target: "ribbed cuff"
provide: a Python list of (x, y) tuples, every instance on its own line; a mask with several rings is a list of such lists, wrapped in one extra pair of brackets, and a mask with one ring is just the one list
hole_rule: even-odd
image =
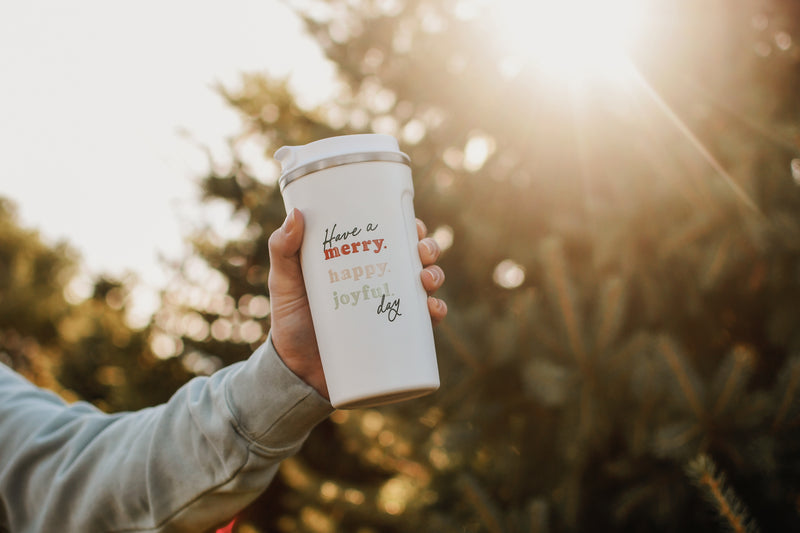
[(297, 447), (314, 427), (333, 412), (333, 408), (329, 402), (288, 368), (277, 354), (270, 337), (253, 355), (230, 376), (227, 385), (227, 401), (241, 432), (249, 439), (269, 453), (281, 453)]

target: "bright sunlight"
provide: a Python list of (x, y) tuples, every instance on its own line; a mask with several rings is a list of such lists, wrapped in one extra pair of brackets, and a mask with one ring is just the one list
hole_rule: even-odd
[(559, 81), (571, 82), (592, 79), (602, 79), (608, 81), (622, 81), (628, 76), (629, 68), (628, 53), (642, 27), (642, 2), (633, 0), (610, 0), (602, 2), (591, 0), (503, 0), (494, 2), (486, 2), (484, 6), (495, 17), (499, 37), (509, 53), (520, 62), (533, 64), (539, 71)]

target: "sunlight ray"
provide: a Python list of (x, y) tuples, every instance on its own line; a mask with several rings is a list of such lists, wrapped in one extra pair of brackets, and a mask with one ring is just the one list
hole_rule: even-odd
[(737, 110), (730, 104), (724, 101), (699, 84), (691, 80), (687, 80), (690, 89), (704, 98), (713, 106), (741, 122), (755, 132), (777, 145), (797, 153), (798, 148), (796, 144), (788, 137), (772, 131), (765, 125), (761, 123), (757, 120)]
[(631, 74), (648, 96), (682, 134), (724, 181), (737, 197), (750, 209), (763, 216), (763, 214), (754, 201), (721, 164), (689, 127), (672, 109), (649, 83), (635, 66), (631, 64)]

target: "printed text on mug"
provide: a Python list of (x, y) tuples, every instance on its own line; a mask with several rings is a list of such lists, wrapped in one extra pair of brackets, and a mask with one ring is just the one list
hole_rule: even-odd
[[(378, 254), (387, 249), (384, 238), (369, 238), (361, 233), (370, 233), (378, 230), (378, 224), (369, 223), (364, 227), (355, 226), (345, 231), (337, 230), (337, 224), (325, 229), (323, 248), (324, 261), (328, 261), (354, 254)], [(380, 298), (375, 314), (384, 316), (392, 323), (400, 316), (400, 299), (390, 292), (388, 282), (376, 285), (364, 284), (355, 290), (349, 291), (333, 291), (334, 311), (350, 306), (354, 307), (370, 300), (374, 302)], [(377, 262), (338, 269), (332, 268), (328, 269), (329, 280), (332, 285), (347, 281), (371, 280), (375, 278), (381, 278), (390, 271), (389, 262)], [(374, 256), (362, 255), (367, 260)]]

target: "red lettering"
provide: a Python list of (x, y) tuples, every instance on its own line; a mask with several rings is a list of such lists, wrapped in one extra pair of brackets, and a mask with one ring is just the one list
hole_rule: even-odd
[(341, 246), (341, 253), (347, 255), (351, 253), (350, 246), (349, 244), (345, 244)]

